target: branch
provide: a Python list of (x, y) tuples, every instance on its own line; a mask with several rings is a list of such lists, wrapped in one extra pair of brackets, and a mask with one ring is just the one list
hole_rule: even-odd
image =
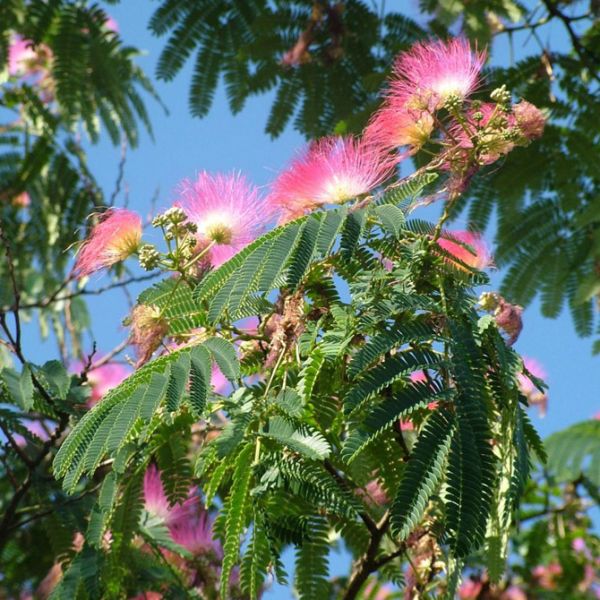
[(387, 511), (377, 525), (371, 535), (371, 539), (368, 547), (364, 555), (356, 563), (351, 574), (348, 586), (343, 596), (343, 600), (354, 600), (357, 596), (360, 590), (370, 575), (383, 565), (390, 561), (404, 552), (407, 546), (404, 541), (395, 552), (391, 555), (377, 559), (380, 543), (389, 527), (389, 522), (390, 518), (389, 511)]
[[(127, 286), (133, 283), (138, 283), (147, 281), (157, 277), (161, 273), (158, 271), (136, 277), (131, 277), (127, 279), (112, 283), (96, 289), (91, 290), (83, 288), (80, 290), (62, 296), (58, 296), (73, 279), (71, 275), (65, 282), (60, 285), (58, 289), (46, 298), (29, 303), (24, 303), (20, 304), (20, 309), (45, 308), (54, 302), (58, 302), (71, 299), (79, 296), (88, 295), (99, 295), (111, 290)], [(12, 307), (0, 309), (0, 314), (5, 313), (15, 309)]]
[[(337, 470), (329, 460), (325, 460), (323, 464), (325, 468), (333, 477), (341, 488), (352, 493), (354, 493), (349, 483), (341, 476)], [(358, 514), (372, 536), (377, 535), (377, 525), (368, 513), (363, 511)]]
[(551, 0), (542, 0), (550, 15), (559, 19), (563, 24), (572, 42), (573, 48), (581, 60), (588, 68), (592, 77), (600, 83), (600, 77), (597, 71), (597, 66), (600, 61), (600, 58), (595, 53), (590, 51), (584, 46), (574, 30), (571, 23), (578, 17), (570, 17), (561, 11), (555, 3)]

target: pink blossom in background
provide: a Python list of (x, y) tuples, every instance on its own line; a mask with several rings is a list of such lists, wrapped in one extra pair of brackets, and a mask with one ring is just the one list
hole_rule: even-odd
[(74, 271), (77, 277), (87, 276), (97, 271), (111, 266), (124, 260), (136, 251), (140, 243), (142, 234), (142, 222), (138, 214), (126, 209), (111, 208), (101, 215), (99, 222), (94, 226), (89, 236), (80, 249), (75, 264)]
[(239, 173), (212, 175), (204, 171), (200, 173), (195, 181), (185, 180), (179, 186), (179, 199), (174, 205), (183, 209), (189, 220), (197, 226), (198, 250), (205, 248), (211, 243), (215, 243), (210, 252), (210, 261), (213, 266), (218, 266), (225, 262), (263, 233), (271, 218), (266, 204), (262, 201), (257, 188), (248, 183), (245, 177)]
[(412, 107), (413, 102), (410, 97), (404, 97), (396, 95), (391, 95), (380, 109), (374, 114), (365, 130), (365, 139), (369, 143), (380, 148), (385, 151), (389, 151), (404, 147), (409, 147), (409, 152), (399, 155), (399, 160), (401, 160), (421, 147), (430, 137), (434, 128), (434, 119), (430, 113), (417, 105)]
[(229, 380), (225, 377), (221, 371), (217, 366), (213, 366), (211, 373), (211, 385), (215, 393), (222, 395), (226, 392), (230, 385)]
[(21, 36), (16, 35), (11, 38), (8, 53), (8, 71), (11, 76), (22, 76), (27, 74), (31, 69), (31, 65), (37, 60), (37, 52), (32, 48), (33, 41), (22, 38)]
[(126, 378), (131, 374), (131, 369), (122, 364), (110, 362), (91, 370), (87, 374), (87, 379), (91, 387), (91, 391), (90, 402), (92, 405), (96, 403), (105, 396), (107, 392), (117, 386)]
[(596, 420), (600, 420), (600, 412), (598, 412), (592, 417)]
[(12, 206), (18, 208), (26, 208), (30, 206), (31, 202), (30, 196), (27, 192), (23, 192), (13, 198), (11, 202)]
[(120, 32), (119, 31), (119, 27), (117, 22), (113, 17), (109, 16), (108, 16), (104, 24), (105, 28), (109, 31), (116, 33)]
[(376, 588), (377, 580), (371, 580), (364, 589), (361, 597), (371, 600), (387, 600), (392, 597), (393, 589), (390, 585), (386, 584), (380, 586), (374, 596), (373, 593)]
[(469, 578), (465, 581), (462, 584), (458, 590), (458, 597), (462, 600), (476, 600), (478, 596), (482, 590), (483, 586), (481, 582)]
[[(526, 397), (530, 406), (537, 405), (540, 416), (545, 416), (547, 409), (548, 397), (546, 393), (539, 391), (530, 378), (523, 373), (518, 374), (518, 383), (520, 392)], [(545, 380), (547, 375), (544, 369), (538, 362), (531, 358), (523, 357), (524, 366), (532, 375), (540, 379)]]
[(306, 150), (292, 161), (288, 168), (284, 170), (272, 184), (268, 201), (273, 210), (281, 214), (280, 222), (286, 222), (324, 205), (342, 203), (369, 193), (391, 175), (394, 167), (394, 160), (384, 155), (372, 145), (352, 137), (328, 137), (317, 141), (308, 146)]
[[(31, 434), (41, 442), (46, 442), (54, 432), (56, 429), (56, 425), (53, 421), (34, 419), (23, 419), (22, 424), (29, 432)], [(15, 434), (12, 436), (18, 447), (24, 447), (29, 441), (23, 436), (19, 434)]]
[(393, 70), (395, 77), (391, 81), (389, 95), (401, 98), (416, 97), (424, 107), (441, 108), (449, 97), (454, 96), (462, 100), (468, 97), (478, 86), (480, 73), (486, 59), (486, 53), (473, 51), (468, 41), (463, 38), (456, 38), (445, 42), (439, 40), (416, 43), (409, 50), (400, 54), (395, 62)]
[[(90, 408), (93, 406), (106, 395), (106, 393), (121, 383), (125, 378), (131, 374), (131, 369), (127, 366), (119, 363), (109, 362), (105, 364), (89, 370), (86, 375), (88, 384), (91, 390), (91, 393), (87, 403)], [(81, 374), (85, 368), (84, 362), (78, 361), (69, 366), (72, 373)]]
[(169, 525), (169, 531), (174, 542), (180, 545), (193, 554), (198, 555), (213, 552), (216, 556), (221, 556), (221, 549), (219, 543), (212, 540), (212, 521), (207, 511), (198, 505), (193, 512), (186, 512), (175, 513), (175, 517)]
[(417, 370), (419, 371), (415, 371), (410, 374), (409, 378), (411, 382), (427, 382), (427, 378), (425, 372), (422, 370)]
[(524, 137), (531, 140), (541, 137), (546, 123), (546, 119), (542, 112), (534, 105), (522, 99), (520, 102), (513, 106), (513, 112), (516, 122)]
[(370, 504), (381, 506), (389, 502), (389, 498), (380, 482), (376, 479), (372, 479), (363, 489), (357, 489), (357, 495), (361, 497), (365, 501)]
[(199, 499), (190, 489), (190, 494), (186, 500), (182, 503), (176, 504), (171, 506), (166, 496), (158, 468), (152, 463), (146, 471), (143, 484), (144, 496), (144, 504), (147, 511), (153, 516), (160, 518), (168, 526), (176, 521), (196, 512), (199, 506)]
[(532, 570), (532, 574), (541, 588), (551, 590), (556, 587), (556, 580), (562, 573), (562, 568), (560, 564), (556, 563), (551, 563), (547, 565), (538, 565)]
[[(487, 245), (481, 236), (477, 233), (465, 231), (450, 231), (446, 233), (454, 239), (445, 236), (445, 232), (437, 241), (438, 245), (442, 248), (449, 254), (463, 263), (473, 268), (480, 269), (484, 269), (493, 265), (493, 260), (491, 254)], [(471, 247), (473, 251), (456, 242), (458, 241)]]
[(528, 600), (527, 594), (519, 587), (515, 585), (511, 585), (500, 595), (500, 600)]

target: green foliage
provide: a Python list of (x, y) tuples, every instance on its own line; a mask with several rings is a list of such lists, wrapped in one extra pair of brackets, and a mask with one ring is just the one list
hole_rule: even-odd
[[(133, 432), (139, 433), (140, 441), (148, 438), (160, 416), (160, 408), (165, 398), (169, 395), (169, 408), (180, 405), (178, 399), (172, 394), (183, 394), (187, 371), (180, 368), (182, 362), (191, 360), (193, 367), (189, 370), (191, 379), (189, 400), (190, 408), (199, 414), (203, 411), (206, 398), (210, 369), (210, 353), (201, 345), (196, 347), (176, 350), (146, 365), (107, 394), (103, 401), (81, 419), (59, 451), (54, 462), (54, 471), (57, 477), (64, 478), (65, 489), (74, 491), (82, 475), (93, 473), (105, 456), (113, 457), (124, 448)], [(135, 448), (129, 447), (121, 458), (134, 452)], [(177, 378), (175, 384), (169, 375)]]
[(442, 476), (456, 425), (451, 414), (440, 410), (434, 412), (426, 421), (423, 431), (416, 444), (391, 509), (391, 521), (392, 531), (402, 539), (406, 538), (422, 518), (424, 511)]
[(221, 594), (226, 598), (231, 572), (239, 556), (240, 550), (240, 538), (246, 525), (247, 515), (250, 504), (250, 498), (249, 494), (252, 476), (252, 470), (251, 465), (254, 447), (248, 444), (239, 454), (236, 460), (233, 476), (231, 491), (230, 495), (225, 504), (225, 537), (223, 549), (224, 553), (221, 575)]
[(548, 454), (548, 460), (547, 465), (550, 472), (560, 481), (575, 481), (584, 476), (596, 486), (600, 487), (600, 421), (592, 420), (573, 425), (564, 430), (551, 435), (545, 443)]

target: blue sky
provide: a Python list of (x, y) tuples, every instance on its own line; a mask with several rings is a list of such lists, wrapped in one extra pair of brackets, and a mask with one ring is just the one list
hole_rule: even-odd
[[(126, 192), (120, 194), (117, 203), (122, 205), (128, 196), (129, 206), (145, 214), (151, 210), (151, 199), (156, 195), (158, 208), (167, 208), (174, 198), (176, 185), (181, 179), (194, 176), (199, 170), (220, 171), (240, 170), (258, 185), (266, 185), (302, 144), (302, 136), (289, 128), (277, 140), (272, 140), (263, 132), (273, 97), (267, 95), (249, 100), (245, 109), (235, 117), (231, 115), (222, 86), (217, 92), (212, 110), (206, 120), (191, 119), (188, 108), (188, 88), (191, 77), (191, 65), (187, 64), (178, 77), (171, 83), (155, 82), (159, 94), (171, 113), (167, 116), (159, 105), (149, 100), (150, 113), (155, 133), (154, 143), (143, 133), (139, 149), (128, 152), (124, 180)], [(556, 321), (541, 317), (538, 304), (534, 304), (524, 312), (524, 331), (515, 347), (522, 354), (536, 359), (543, 364), (549, 376), (550, 396), (548, 415), (542, 420), (532, 411), (533, 421), (543, 435), (589, 417), (600, 409), (599, 393), (598, 359), (591, 356), (591, 340), (576, 337), (569, 315), (565, 312)], [(130, 0), (108, 8), (118, 23), (125, 42), (146, 51), (138, 62), (151, 77), (164, 40), (153, 38), (146, 28), (150, 13), (158, 4)], [(126, 334), (120, 324), (128, 309), (126, 299), (120, 291), (91, 300), (95, 338), (101, 351), (106, 351), (115, 346)], [(105, 142), (90, 150), (90, 165), (108, 194), (113, 190), (121, 150)], [(36, 327), (32, 325), (25, 336), (26, 352), (35, 362), (54, 357), (54, 346), (39, 345)], [(550, 27), (541, 31), (542, 39), (560, 43), (561, 32)], [(504, 64), (509, 60), (508, 46), (502, 41), (496, 59)], [(340, 555), (332, 559), (334, 569), (344, 571), (347, 565), (347, 557)], [(275, 587), (268, 597), (285, 599), (289, 593)], [(495, 285), (501, 278), (497, 272), (493, 277)], [(428, 210), (427, 218), (440, 207)], [(107, 283), (107, 279), (98, 279), (97, 284)], [(466, 224), (458, 222), (457, 229)]]

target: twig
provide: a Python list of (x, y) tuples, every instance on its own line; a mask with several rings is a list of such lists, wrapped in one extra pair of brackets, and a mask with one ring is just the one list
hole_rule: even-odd
[(597, 66), (600, 61), (600, 57), (586, 48), (582, 43), (572, 26), (572, 23), (577, 17), (570, 17), (561, 11), (555, 3), (551, 0), (542, 0), (550, 15), (559, 19), (563, 24), (572, 42), (573, 48), (583, 62), (588, 68), (592, 77), (600, 83), (600, 77), (597, 71)]
[[(48, 297), (34, 302), (20, 304), (20, 309), (45, 308), (54, 302), (69, 300), (76, 297), (84, 295), (99, 295), (116, 288), (120, 288), (134, 283), (138, 283), (150, 280), (156, 277), (161, 273), (157, 271), (148, 274), (136, 277), (132, 277), (127, 279), (112, 283), (97, 289), (91, 290), (84, 288), (75, 292), (70, 293), (63, 296), (59, 296), (60, 293), (72, 279), (71, 275), (67, 281), (62, 283), (60, 287)], [(13, 306), (7, 309), (0, 310), (0, 314), (13, 310)]]

